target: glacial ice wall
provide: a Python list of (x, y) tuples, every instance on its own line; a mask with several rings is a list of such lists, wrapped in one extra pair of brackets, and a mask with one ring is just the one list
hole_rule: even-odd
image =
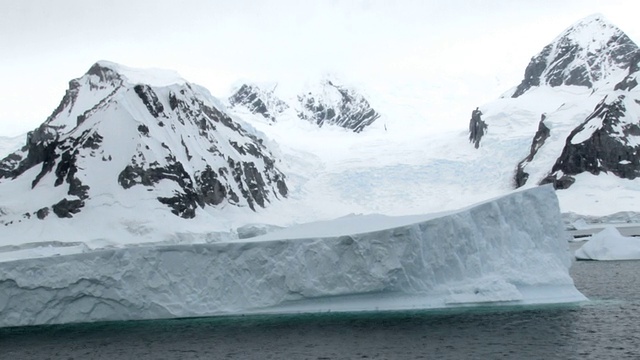
[[(263, 312), (396, 309), (444, 307), (487, 302), (511, 302), (515, 303), (580, 301), (586, 299), (575, 288), (568, 272), (571, 263), (567, 239), (562, 226), (557, 199), (550, 185), (515, 193), (453, 213), (381, 230), (328, 237), (167, 246), (142, 246), (44, 258), (0, 262), (0, 326), (10, 326), (110, 320), (148, 319)], [(398, 224), (420, 218), (393, 218)]]

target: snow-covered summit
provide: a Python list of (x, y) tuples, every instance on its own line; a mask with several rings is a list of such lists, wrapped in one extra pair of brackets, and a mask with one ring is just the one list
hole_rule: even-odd
[(544, 85), (554, 87), (562, 85), (572, 85), (592, 88), (612, 75), (628, 68), (632, 59), (639, 51), (637, 45), (622, 31), (599, 14), (595, 14), (585, 18), (577, 22), (565, 30), (549, 44), (543, 48), (539, 54), (533, 57), (526, 69), (524, 79), (510, 96), (519, 97), (533, 87)]
[[(257, 210), (288, 194), (284, 173), (276, 168), (276, 159), (255, 130), (245, 123), (231, 117), (205, 89), (183, 80), (171, 71), (139, 70), (108, 62), (102, 61), (95, 64), (81, 77), (70, 81), (68, 89), (59, 106), (41, 126), (28, 134), (26, 144), (0, 162), (0, 190), (3, 195), (0, 223), (20, 230), (25, 222), (58, 222), (84, 215), (96, 223), (110, 222), (113, 227), (128, 228), (118, 221), (149, 223), (162, 218), (165, 212), (184, 218), (193, 218), (199, 214), (207, 217), (208, 210), (228, 206)], [(63, 237), (53, 232), (48, 236)], [(78, 223), (88, 223), (86, 218)]]
[(150, 86), (167, 86), (175, 84), (180, 85), (187, 83), (188, 82), (176, 72), (172, 70), (152, 68), (140, 69), (126, 66), (106, 60), (100, 60), (93, 65), (87, 74), (94, 74), (99, 76), (100, 73), (111, 73), (124, 81), (134, 85), (139, 84), (146, 84)]

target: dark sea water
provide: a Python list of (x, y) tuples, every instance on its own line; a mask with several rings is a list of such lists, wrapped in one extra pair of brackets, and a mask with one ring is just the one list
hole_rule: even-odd
[(589, 304), (528, 307), (491, 307), (444, 311), (268, 316), (226, 317), (155, 321), (122, 322), (0, 329), (0, 359), (311, 359), (640, 359), (640, 261), (575, 262), (571, 270), (578, 289), (592, 300)]

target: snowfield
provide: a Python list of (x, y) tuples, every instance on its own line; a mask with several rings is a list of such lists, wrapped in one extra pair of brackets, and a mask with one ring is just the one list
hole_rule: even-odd
[(13, 326), (93, 321), (168, 318), (225, 314), (414, 309), (466, 306), (481, 303), (519, 304), (573, 302), (587, 300), (575, 287), (568, 271), (571, 262), (566, 234), (563, 229), (557, 199), (551, 186), (545, 186), (515, 193), (452, 213), (407, 217), (355, 216), (326, 223), (312, 224), (273, 232), (255, 240), (188, 245), (141, 246), (31, 259), (0, 262), (0, 326)]

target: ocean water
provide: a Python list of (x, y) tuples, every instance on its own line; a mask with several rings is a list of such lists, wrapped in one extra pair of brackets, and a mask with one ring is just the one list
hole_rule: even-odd
[(571, 269), (577, 288), (592, 300), (585, 304), (547, 306), (470, 308), (444, 311), (425, 311), (370, 313), (229, 317), (66, 325), (0, 329), (0, 359), (296, 359), (636, 359), (640, 359), (640, 261), (576, 262)]

